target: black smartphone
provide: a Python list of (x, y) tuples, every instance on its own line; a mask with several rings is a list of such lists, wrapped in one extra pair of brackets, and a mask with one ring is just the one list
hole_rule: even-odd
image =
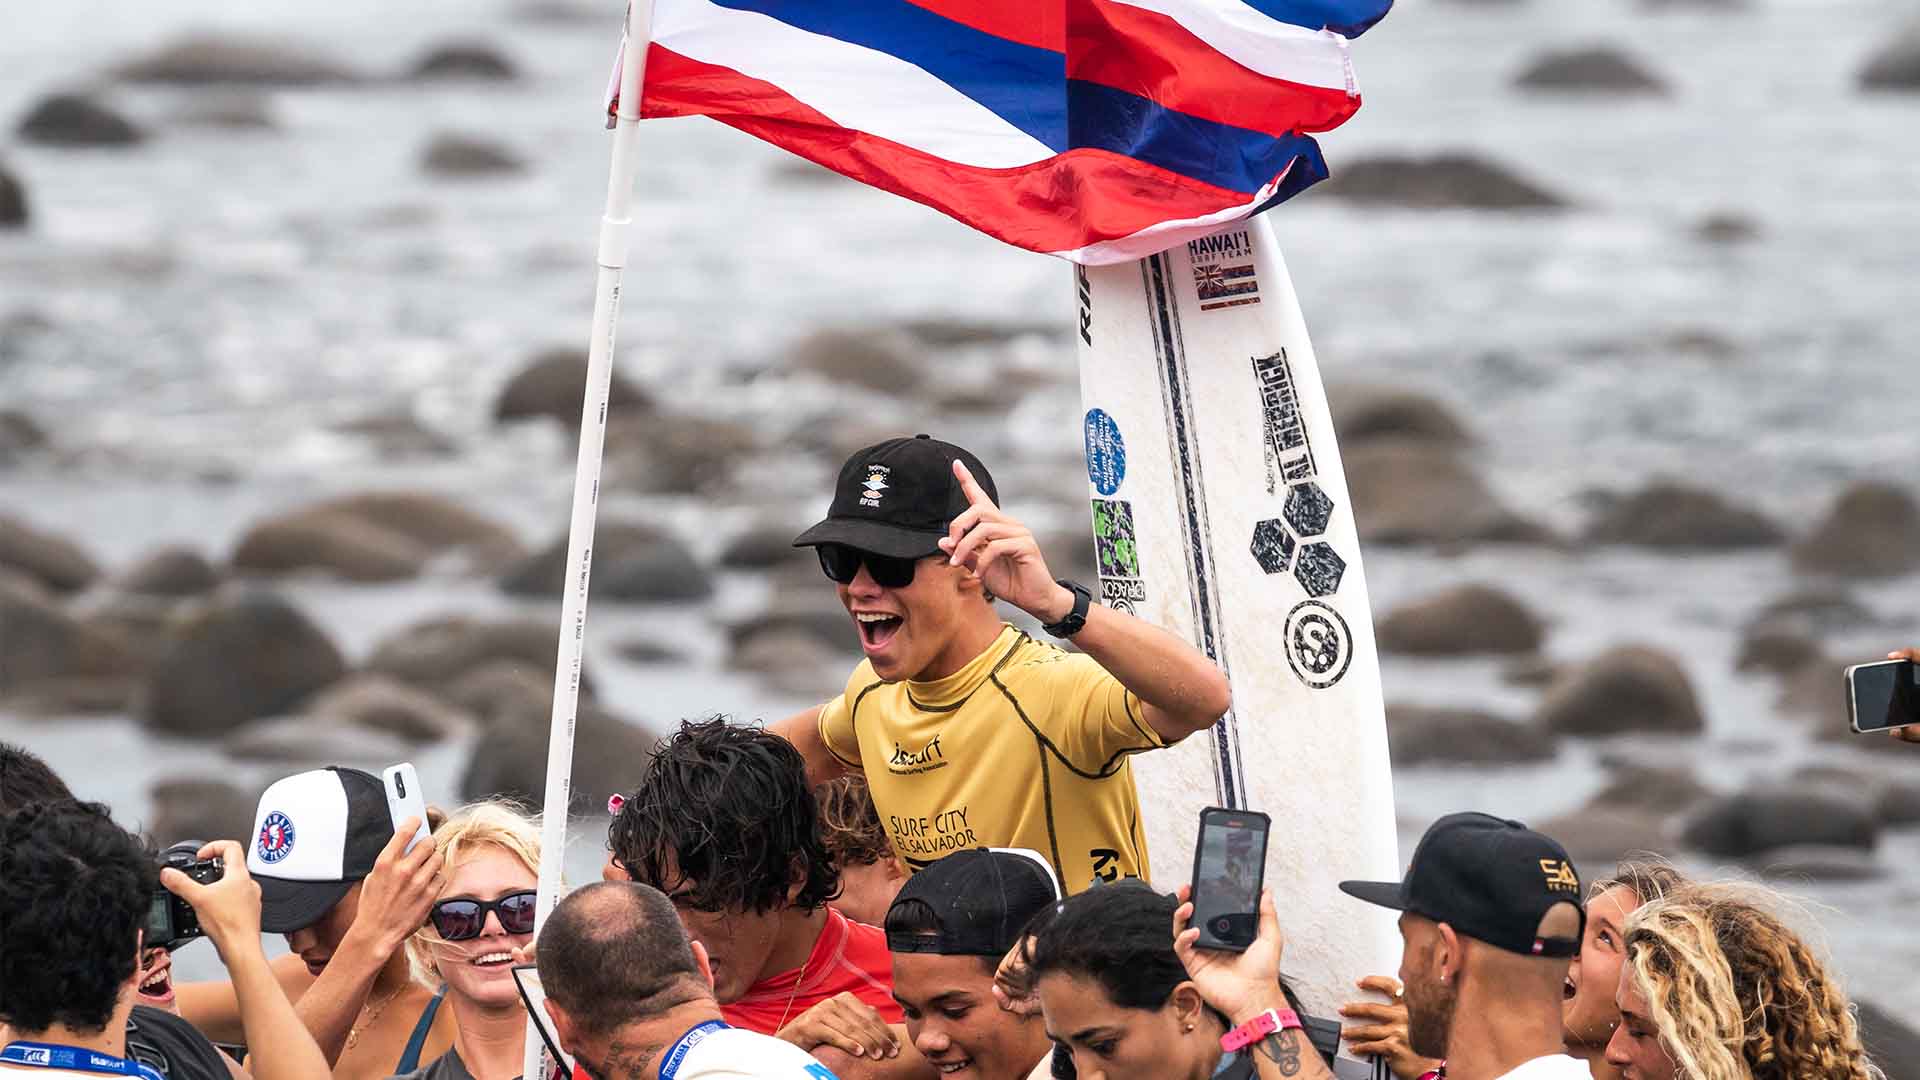
[(1259, 902), (1264, 880), (1265, 857), (1270, 821), (1267, 815), (1254, 811), (1209, 807), (1201, 811), (1191, 884), (1194, 912), (1191, 924), (1200, 930), (1199, 947), (1242, 952), (1252, 944), (1258, 934)]
[(1851, 666), (1845, 670), (1852, 730), (1857, 733), (1879, 732), (1920, 723), (1920, 688), (1916, 687), (1916, 664), (1907, 660), (1892, 660)]

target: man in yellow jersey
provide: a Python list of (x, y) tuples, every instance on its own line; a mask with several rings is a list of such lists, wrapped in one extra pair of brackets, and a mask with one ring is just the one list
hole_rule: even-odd
[[(1215, 664), (1170, 633), (1092, 601), (1085, 587), (1053, 578), (1030, 530), (1000, 510), (993, 480), (980, 461), (964, 449), (922, 436), (885, 441), (854, 454), (842, 468), (827, 519), (800, 535), (794, 546), (813, 547), (858, 630), (866, 658), (834, 701), (771, 725), (801, 751), (814, 784), (850, 770), (862, 770), (894, 849), (915, 870), (956, 851), (983, 846), (1018, 846), (1040, 851), (1052, 861), (1067, 891), (1150, 871), (1129, 755), (1161, 748), (1213, 724), (1232, 703), (1227, 679)], [(1053, 636), (1072, 640), (1082, 653), (1073, 655), (1004, 623), (992, 604), (996, 597), (1030, 614)]]

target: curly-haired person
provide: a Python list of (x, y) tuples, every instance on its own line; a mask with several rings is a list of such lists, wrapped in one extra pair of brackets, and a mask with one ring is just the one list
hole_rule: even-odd
[(825, 1062), (843, 1080), (880, 1076), (932, 1076), (932, 1069), (906, 1043), (902, 1012), (892, 996), (890, 957), (882, 929), (850, 920), (827, 905), (838, 889), (838, 868), (823, 839), (819, 809), (799, 751), (778, 735), (715, 718), (684, 723), (655, 750), (639, 786), (627, 797), (609, 827), (609, 859), (602, 876), (650, 885), (671, 900), (688, 937), (700, 943), (709, 959), (715, 997), (729, 1025), (783, 1038)]
[(1773, 912), (1779, 898), (1760, 888), (1742, 885), (1696, 885), (1636, 910), (1626, 923), (1626, 954), (1617, 999), (1623, 1018), (1607, 1049), (1607, 1061), (1621, 1068), (1627, 1080), (1882, 1080), (1883, 1074), (1867, 1057), (1849, 1000), (1819, 956)]
[(233, 980), (253, 1074), (259, 1080), (327, 1080), (327, 1064), (278, 986), (260, 944), (260, 889), (247, 872), (239, 845), (225, 840), (199, 848), (196, 858), (222, 860), (223, 876), (202, 884), (171, 868), (156, 873), (156, 860), (98, 804), (59, 802), (20, 808), (0, 816), (0, 1004), (0, 1018), (9, 1040), (0, 1051), (0, 1078), (7, 1080), (90, 1080), (103, 1072), (141, 1080), (161, 1080), (157, 1069), (131, 1057), (127, 1034), (141, 976), (140, 953), (154, 897), (160, 885), (190, 904), (205, 935), (214, 943)]
[(877, 812), (864, 777), (850, 774), (822, 783), (814, 790), (820, 807), (824, 840), (839, 869), (839, 892), (830, 905), (852, 920), (878, 926), (883, 925), (891, 904), (908, 878), (908, 871), (895, 852)]

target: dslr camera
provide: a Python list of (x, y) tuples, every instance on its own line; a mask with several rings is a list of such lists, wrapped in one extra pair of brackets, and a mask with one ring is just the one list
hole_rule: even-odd
[[(163, 947), (170, 951), (204, 934), (196, 913), (186, 901), (160, 886), (151, 894), (144, 936), (145, 945)], [(204, 846), (203, 842), (190, 840), (176, 843), (165, 849), (158, 857), (159, 865), (179, 870), (198, 883), (209, 884), (219, 881), (224, 873), (224, 863), (219, 859), (196, 860), (195, 855)]]

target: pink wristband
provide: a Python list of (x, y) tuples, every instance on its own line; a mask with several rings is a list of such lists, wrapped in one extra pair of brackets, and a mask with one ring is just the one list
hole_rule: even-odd
[(1223, 1051), (1234, 1052), (1253, 1044), (1275, 1032), (1290, 1029), (1301, 1029), (1303, 1026), (1296, 1012), (1290, 1009), (1269, 1009), (1226, 1033), (1219, 1039)]

